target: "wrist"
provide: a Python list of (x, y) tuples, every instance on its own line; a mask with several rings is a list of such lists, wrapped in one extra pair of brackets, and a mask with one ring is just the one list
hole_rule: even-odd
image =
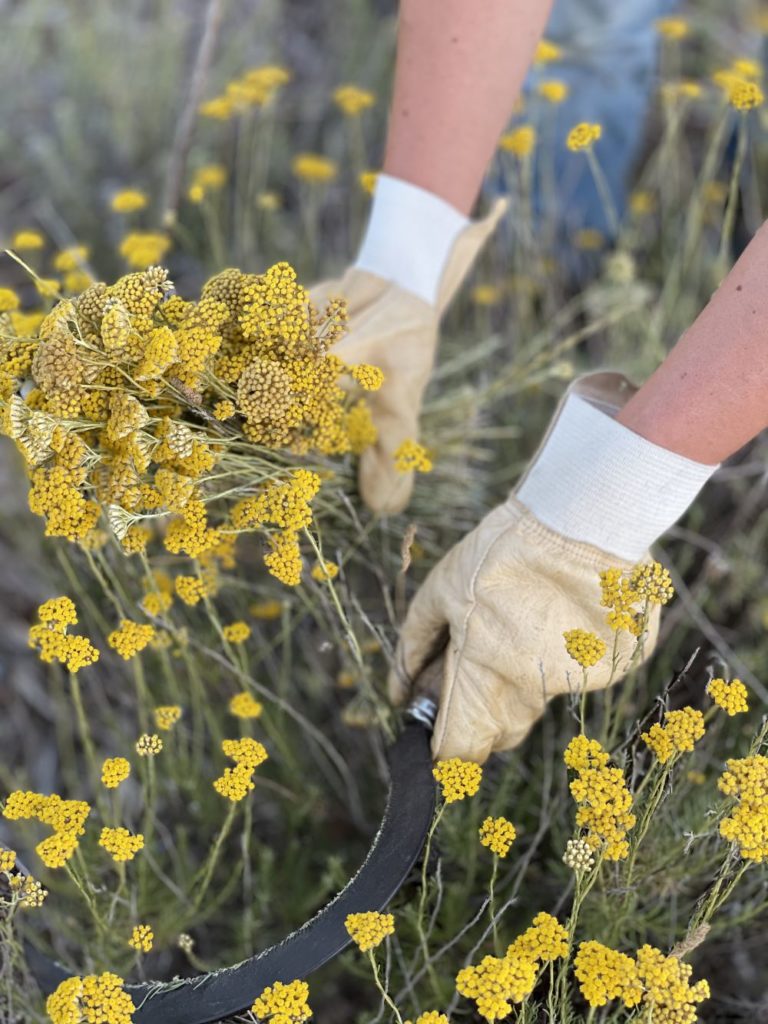
[[(618, 374), (590, 374), (576, 380), (566, 392), (534, 457), (512, 493), (544, 524), (566, 537), (592, 545), (628, 561), (637, 561), (685, 512), (719, 465), (700, 463), (651, 442), (616, 420), (616, 415), (629, 398), (629, 388), (613, 387), (617, 381), (629, 382)], [(595, 396), (592, 382), (610, 378), (611, 387)]]

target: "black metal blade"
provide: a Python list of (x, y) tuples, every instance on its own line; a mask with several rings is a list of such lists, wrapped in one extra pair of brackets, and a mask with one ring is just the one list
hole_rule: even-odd
[[(154, 982), (126, 986), (138, 1008), (134, 1016), (135, 1024), (210, 1024), (248, 1009), (264, 988), (278, 980), (285, 983), (306, 977), (346, 948), (351, 941), (344, 925), (347, 914), (384, 909), (401, 886), (421, 852), (435, 810), (435, 786), (431, 770), (430, 722), (410, 719), (390, 751), (390, 787), (383, 819), (363, 865), (340, 893), (301, 928), (276, 945), (231, 968), (188, 979), (177, 979), (169, 983)], [(28, 945), (27, 956), (29, 967), (46, 995), (73, 973)]]

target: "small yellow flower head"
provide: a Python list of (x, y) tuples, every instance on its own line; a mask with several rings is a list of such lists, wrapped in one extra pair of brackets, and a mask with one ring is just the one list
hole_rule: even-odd
[(537, 90), (538, 94), (548, 102), (555, 105), (562, 103), (568, 96), (570, 91), (569, 87), (565, 82), (555, 79), (543, 81), (538, 85)]
[(394, 934), (394, 918), (392, 914), (386, 914), (372, 911), (352, 914), (346, 916), (345, 925), (346, 929), (352, 939), (362, 952), (366, 952), (376, 947), (388, 936)]
[(532, 153), (536, 142), (536, 130), (531, 124), (523, 124), (501, 136), (499, 143), (500, 149), (511, 153), (519, 158), (527, 157)]
[(236, 408), (233, 402), (225, 399), (214, 404), (212, 412), (213, 411), (214, 418), (220, 421), (225, 421), (233, 417), (236, 412)]
[(378, 172), (370, 170), (359, 172), (358, 181), (361, 188), (367, 195), (373, 195), (378, 177)]
[(602, 128), (600, 124), (595, 123), (581, 122), (571, 129), (567, 137), (566, 142), (567, 148), (574, 152), (591, 148), (594, 142), (598, 141), (602, 134)]
[(176, 592), (181, 600), (186, 604), (190, 606), (195, 606), (202, 600), (205, 595), (205, 585), (201, 578), (194, 576), (179, 576), (175, 578), (174, 584)]
[(176, 705), (169, 706), (159, 706), (154, 709), (153, 715), (155, 722), (157, 728), (163, 731), (167, 731), (171, 730), (181, 717), (182, 711), (181, 707)]
[(630, 585), (641, 599), (647, 599), (653, 604), (665, 605), (671, 600), (675, 592), (669, 571), (660, 563), (655, 561), (647, 564), (639, 564), (634, 567), (629, 578)]
[(723, 838), (737, 844), (742, 858), (759, 864), (768, 859), (768, 756), (754, 755), (743, 759), (729, 759), (726, 763), (727, 768), (718, 781), (718, 790), (736, 800), (736, 805), (729, 816), (720, 822), (720, 833)]
[(359, 383), (364, 390), (369, 391), (377, 391), (383, 383), (385, 378), (383, 373), (380, 368), (367, 364), (360, 364), (350, 367), (352, 377)]
[(468, 796), (474, 796), (478, 791), (482, 777), (482, 768), (479, 764), (457, 758), (438, 761), (433, 770), (433, 775), (437, 782), (441, 785), (443, 798), (448, 803), (463, 799)]
[(475, 1001), (478, 1013), (488, 1021), (492, 1022), (505, 1017), (512, 1011), (511, 1003), (520, 1002), (528, 996), (534, 987), (536, 976), (536, 965), (530, 959), (511, 956), (500, 958), (486, 955), (480, 963), (463, 968), (456, 977), (456, 988), (460, 994)]
[[(449, 1024), (448, 1016), (438, 1011), (427, 1011), (419, 1015), (415, 1022), (417, 1024)], [(404, 1024), (414, 1024), (412, 1021), (405, 1021)]]
[(11, 243), (11, 248), (19, 252), (26, 252), (39, 250), (44, 247), (45, 241), (43, 236), (37, 231), (33, 229), (21, 229), (14, 234)]
[(262, 191), (256, 198), (256, 205), (258, 209), (268, 212), (273, 212), (280, 209), (281, 205), (280, 197), (276, 192), (270, 191)]
[(574, 629), (563, 632), (567, 653), (580, 665), (585, 669), (593, 666), (604, 657), (607, 647), (604, 641), (595, 634), (581, 629)]
[(732, 64), (732, 69), (736, 74), (741, 76), (746, 79), (750, 79), (761, 80), (763, 73), (763, 69), (760, 62), (751, 58), (736, 58)]
[(251, 627), (243, 621), (237, 621), (223, 627), (223, 636), (229, 642), (235, 644), (240, 644), (245, 642), (251, 635)]
[(63, 250), (57, 253), (53, 261), (54, 269), (62, 273), (76, 271), (88, 260), (90, 254), (90, 250), (88, 246), (80, 245), (76, 245)]
[(230, 713), (236, 717), (243, 719), (251, 719), (260, 717), (263, 710), (263, 705), (248, 692), (244, 691), (233, 696), (229, 702), (228, 708)]
[(151, 757), (155, 756), (161, 752), (163, 748), (163, 741), (157, 734), (142, 734), (136, 743), (135, 748), (140, 757)]
[[(45, 889), (40, 882), (28, 875), (21, 885), (19, 896), (22, 907), (29, 908), (36, 908), (41, 906), (48, 895), (48, 890)], [(20, 876), (13, 876), (14, 879)]]
[(582, 838), (577, 839), (569, 839), (566, 845), (566, 849), (562, 859), (565, 864), (576, 873), (582, 873), (591, 870), (594, 865), (594, 859), (590, 845)]
[(252, 603), (249, 607), (249, 612), (255, 619), (268, 621), (276, 619), (281, 617), (283, 609), (283, 602), (278, 600), (265, 600)]
[(337, 166), (335, 162), (318, 154), (308, 153), (297, 154), (292, 163), (292, 170), (295, 176), (301, 180), (314, 184), (322, 184), (330, 182), (337, 176)]
[(614, 950), (594, 940), (579, 943), (578, 951), (574, 959), (574, 970), (582, 994), (591, 1007), (602, 1007), (610, 1000), (619, 998), (628, 1009), (640, 1004), (643, 993), (635, 962), (627, 955)]
[(706, 775), (702, 771), (695, 769), (691, 769), (686, 772), (686, 779), (693, 785), (703, 785), (706, 781)]
[(309, 987), (305, 981), (295, 980), (287, 984), (277, 982), (263, 990), (252, 1006), (252, 1012), (258, 1020), (269, 1020), (275, 1024), (301, 1024), (312, 1016), (312, 1011), (308, 1003), (309, 995)]
[(370, 409), (364, 398), (353, 404), (347, 414), (346, 427), (351, 450), (355, 455), (359, 455), (369, 447), (375, 443), (378, 437), (378, 431), (372, 419)]
[(747, 687), (737, 677), (729, 682), (721, 678), (712, 678), (706, 687), (706, 691), (715, 703), (731, 716), (749, 711)]
[(497, 818), (487, 817), (479, 829), (479, 833), (481, 845), (490, 849), (493, 853), (502, 858), (506, 857), (517, 835), (514, 825), (503, 816)]
[(239, 739), (226, 739), (222, 741), (222, 749), (225, 755), (233, 760), (239, 765), (254, 769), (268, 759), (268, 754), (263, 744), (250, 737), (243, 737)]
[(533, 920), (533, 924), (508, 947), (506, 957), (511, 958), (527, 959), (536, 963), (549, 962), (568, 955), (568, 932), (555, 917), (545, 912), (540, 912)]
[(40, 621), (59, 631), (64, 632), (64, 628), (79, 623), (75, 606), (71, 599), (65, 596), (48, 600), (37, 608)]
[(605, 859), (614, 861), (627, 858), (629, 851), (626, 834), (636, 823), (635, 815), (631, 812), (632, 799), (621, 770), (610, 766), (608, 756), (599, 743), (580, 734), (569, 743), (564, 755), (565, 764), (577, 773), (577, 778), (570, 783), (570, 791), (578, 806), (576, 824), (587, 830), (585, 840), (593, 852), (603, 846)]
[(0, 872), (7, 873), (11, 872), (14, 868), (16, 863), (16, 852), (5, 848), (0, 848)]
[(488, 283), (476, 285), (472, 290), (471, 295), (472, 301), (477, 305), (483, 307), (489, 307), (497, 304), (503, 297), (503, 292), (500, 286)]
[(426, 448), (417, 442), (409, 439), (403, 442), (394, 452), (395, 468), (402, 473), (416, 472), (423, 473), (430, 473), (433, 468), (433, 463)]
[(764, 94), (760, 87), (755, 83), (750, 81), (738, 81), (732, 85), (728, 92), (728, 99), (731, 105), (736, 109), (741, 111), (745, 111), (753, 109), (762, 105), (764, 101)]
[(253, 768), (242, 764), (238, 764), (233, 767), (227, 767), (221, 776), (214, 780), (213, 787), (220, 795), (235, 803), (240, 801), (256, 787), (253, 781)]
[(689, 34), (689, 27), (688, 22), (681, 18), (670, 17), (655, 20), (654, 25), (658, 33), (663, 37), (670, 40), (680, 40)]
[(158, 232), (131, 232), (122, 239), (119, 248), (119, 255), (134, 269), (143, 270), (161, 262), (171, 247), (171, 240), (168, 235)]
[(144, 836), (140, 834), (131, 834), (125, 827), (104, 827), (100, 832), (99, 845), (109, 853), (115, 862), (123, 862), (132, 860), (135, 856), (144, 846)]
[(347, 84), (339, 87), (333, 92), (333, 100), (346, 117), (356, 117), (365, 110), (373, 106), (375, 102), (374, 94), (355, 85)]
[(547, 63), (555, 61), (561, 58), (562, 54), (561, 47), (545, 39), (541, 39), (537, 45), (534, 57), (534, 63)]
[(674, 956), (667, 956), (660, 950), (647, 944), (638, 949), (635, 960), (638, 978), (644, 990), (643, 1003), (648, 1006), (654, 1019), (662, 1022), (695, 1021), (700, 1019), (695, 1005), (709, 997), (709, 985), (704, 979), (691, 986), (689, 981), (692, 971), (691, 965)]
[(148, 925), (138, 925), (133, 928), (131, 936), (128, 942), (129, 946), (138, 952), (148, 953), (152, 950), (154, 942), (154, 934), (152, 928)]
[(103, 763), (101, 777), (102, 784), (109, 789), (115, 789), (130, 776), (131, 767), (127, 759), (120, 757), (106, 759)]
[(125, 189), (118, 192), (113, 196), (110, 204), (113, 211), (118, 213), (125, 214), (136, 212), (143, 209), (147, 206), (147, 197), (145, 193), (136, 189)]
[(656, 208), (656, 203), (655, 198), (652, 193), (646, 190), (636, 190), (630, 195), (629, 206), (631, 213), (636, 216), (644, 216), (653, 212)]
[(71, 977), (61, 983), (46, 1001), (46, 1011), (53, 1024), (98, 1024), (103, 1021), (112, 1024), (131, 1024), (136, 1007), (129, 993), (125, 991), (123, 979), (106, 971), (100, 975), (90, 975), (83, 977)]
[(141, 624), (125, 619), (120, 622), (120, 628), (110, 633), (107, 637), (107, 643), (125, 660), (129, 660), (148, 646), (155, 635), (155, 627), (150, 624)]
[(649, 731), (641, 734), (641, 738), (654, 753), (661, 764), (665, 764), (678, 754), (693, 751), (695, 742), (704, 736), (705, 730), (702, 712), (697, 709), (686, 707), (679, 710), (665, 712), (664, 726), (658, 723), (654, 724)]
[(54, 298), (59, 296), (60, 288), (60, 283), (57, 279), (51, 278), (36, 278), (34, 282), (37, 290), (40, 295), (45, 298)]
[(235, 105), (232, 99), (226, 96), (220, 96), (204, 102), (197, 108), (201, 116), (217, 120), (229, 120), (235, 112)]
[(20, 305), (20, 299), (16, 292), (9, 288), (5, 287), (0, 287), (0, 313), (12, 312), (18, 309)]
[(311, 574), (312, 578), (320, 582), (335, 579), (340, 569), (336, 563), (329, 561), (324, 562), (316, 564), (312, 569)]

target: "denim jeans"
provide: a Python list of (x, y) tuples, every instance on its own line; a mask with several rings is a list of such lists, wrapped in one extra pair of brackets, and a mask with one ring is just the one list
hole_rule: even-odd
[[(564, 144), (571, 127), (582, 121), (601, 123), (603, 135), (594, 148), (615, 209), (620, 218), (626, 205), (630, 174), (642, 141), (649, 101), (657, 84), (659, 38), (653, 22), (674, 12), (680, 0), (556, 0), (544, 37), (562, 47), (562, 58), (533, 67), (524, 86), (526, 112), (523, 116), (539, 126), (542, 158), (534, 163), (534, 209), (540, 216), (548, 205), (560, 232), (572, 237), (580, 228), (595, 228), (608, 237), (612, 234), (604, 206), (583, 153), (571, 153)], [(558, 105), (547, 104), (535, 91), (540, 82), (555, 78), (569, 86), (568, 98)], [(541, 163), (550, 161), (546, 173)]]

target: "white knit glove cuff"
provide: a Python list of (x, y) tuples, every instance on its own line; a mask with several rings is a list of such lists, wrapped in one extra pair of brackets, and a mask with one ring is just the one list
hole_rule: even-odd
[(548, 527), (571, 539), (588, 543), (628, 561), (639, 561), (655, 541), (685, 513), (705, 483), (720, 466), (699, 463), (655, 444), (621, 424), (583, 397), (569, 394), (545, 442), (512, 494)]

